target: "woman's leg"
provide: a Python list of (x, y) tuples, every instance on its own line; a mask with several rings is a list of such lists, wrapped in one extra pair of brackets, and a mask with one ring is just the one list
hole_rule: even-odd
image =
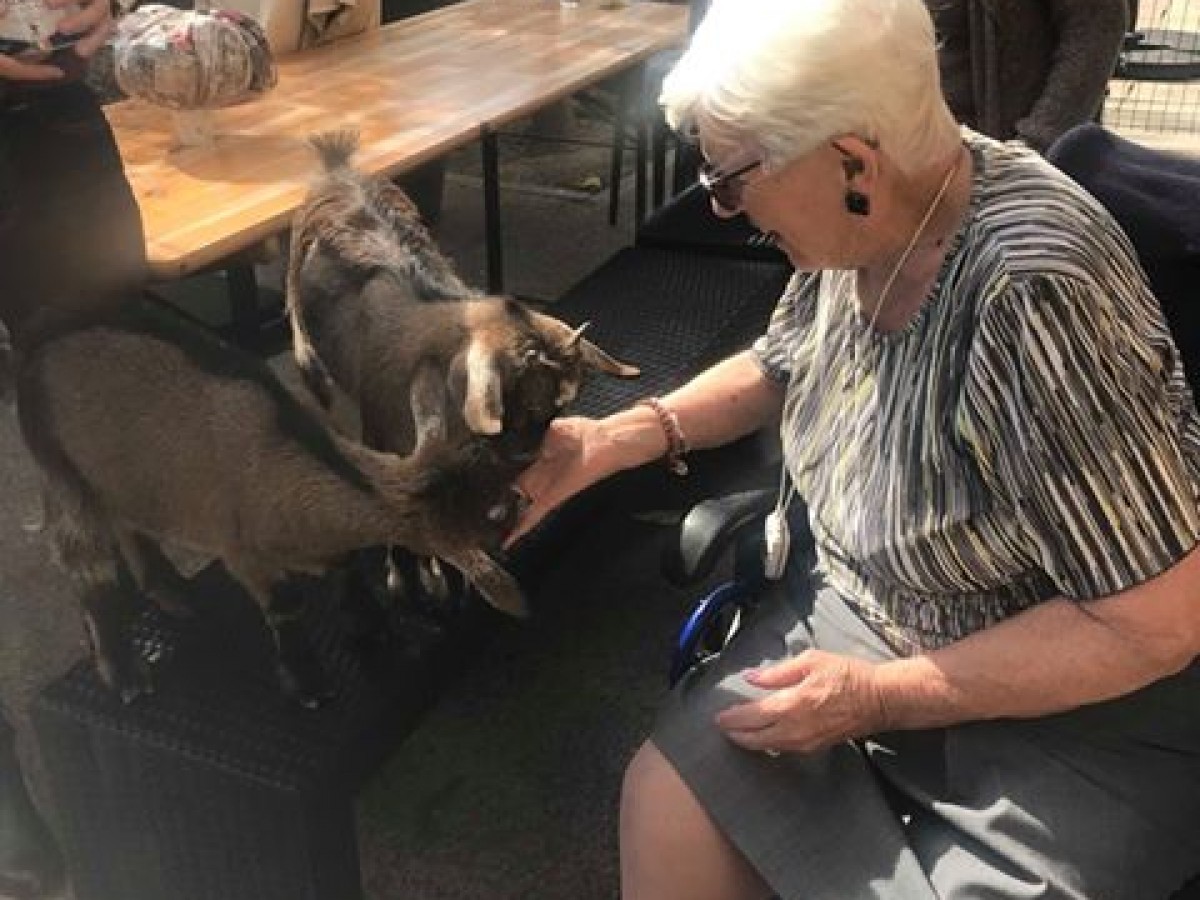
[(984, 722), (930, 732), (906, 732), (880, 736), (870, 755), (878, 771), (907, 798), (909, 839), (942, 900), (1037, 897), (1041, 900), (1165, 900), (1200, 868), (1200, 669), (1196, 666), (1123, 698), (1040, 719)]
[(626, 786), (622, 822), (623, 875), (628, 891), (623, 900), (669, 900), (698, 897), (762, 900), (772, 892), (784, 900), (869, 900), (883, 896), (905, 900), (933, 900), (936, 896), (907, 841), (902, 821), (870, 764), (857, 747), (844, 743), (821, 753), (769, 756), (744, 750), (727, 739), (713, 721), (720, 710), (763, 693), (745, 679), (745, 672), (817, 645), (872, 658), (886, 652), (860, 640), (861, 624), (844, 635), (841, 620), (827, 621), (823, 603), (807, 604), (813, 588), (802, 581), (791, 586), (797, 605), (773, 596), (754, 612), (718, 659), (691, 672), (681, 681), (658, 718), (652, 738), (653, 755), (644, 749), (631, 767)]
[(666, 758), (648, 741), (640, 748), (627, 769), (622, 792), (620, 831), (622, 900), (763, 900), (773, 893), (737, 848), (725, 837)]

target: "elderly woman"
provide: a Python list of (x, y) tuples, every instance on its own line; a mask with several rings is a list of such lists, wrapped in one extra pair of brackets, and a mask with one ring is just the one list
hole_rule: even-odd
[(621, 822), (623, 896), (628, 900), (808, 898), (1165, 898), (1200, 867), (1200, 598), (1200, 425), (1172, 339), (1127, 240), (1100, 206), (1028, 148), (998, 143), (956, 126), (940, 93), (931, 18), (921, 0), (718, 0), (662, 90), (671, 123), (695, 133), (708, 164), (703, 180), (718, 215), (744, 212), (784, 250), (799, 270), (758, 343), (669, 395), (600, 420), (562, 419), (521, 483), (531, 502), (523, 529), (570, 495), (616, 471), (728, 441), (779, 420), (785, 460), (779, 519), (806, 501), (816, 544), (815, 561), (793, 558), (785, 576), (717, 661), (686, 678), (626, 773)]

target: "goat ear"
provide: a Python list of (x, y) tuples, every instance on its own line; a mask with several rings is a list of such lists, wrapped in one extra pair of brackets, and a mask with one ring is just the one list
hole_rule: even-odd
[(589, 327), (590, 323), (586, 323), (573, 330), (560, 320), (540, 313), (534, 313), (534, 318), (542, 332), (558, 342), (559, 346), (566, 350), (577, 349), (584, 364), (594, 369), (623, 378), (630, 379), (640, 375), (640, 370), (636, 367), (619, 362), (582, 336), (585, 329)]
[(472, 433), (492, 435), (500, 433), (503, 426), (503, 386), (502, 375), (499, 369), (499, 355), (482, 340), (475, 336), (468, 347), (466, 358), (466, 385), (463, 402), (463, 418)]
[(581, 357), (584, 363), (594, 369), (625, 379), (631, 379), (639, 376), (641, 371), (637, 367), (620, 362), (586, 339), (579, 338), (579, 348)]

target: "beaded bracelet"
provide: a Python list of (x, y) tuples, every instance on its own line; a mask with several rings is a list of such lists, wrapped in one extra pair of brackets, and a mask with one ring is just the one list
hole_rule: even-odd
[(670, 471), (680, 477), (687, 475), (689, 470), (687, 463), (683, 457), (688, 453), (689, 448), (675, 411), (670, 410), (658, 397), (647, 397), (637, 401), (636, 406), (646, 406), (654, 411), (667, 439), (666, 464)]

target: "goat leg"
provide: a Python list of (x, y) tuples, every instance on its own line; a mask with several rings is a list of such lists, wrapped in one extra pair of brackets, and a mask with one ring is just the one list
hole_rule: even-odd
[(226, 567), (259, 604), (276, 646), (276, 672), (283, 692), (306, 708), (317, 709), (336, 694), (313, 648), (302, 619), (305, 600), (301, 587), (295, 579), (288, 576), (272, 578), (252, 568), (237, 563), (231, 564), (227, 557)]
[(418, 557), (417, 562), (418, 576), (424, 594), (437, 601), (440, 606), (444, 606), (451, 598), (452, 590), (449, 575), (439, 559), (432, 557)]
[(350, 638), (359, 644), (373, 644), (381, 642), (390, 632), (388, 612), (392, 604), (386, 569), (389, 553), (387, 547), (372, 547), (359, 550), (352, 553), (346, 566), (346, 575), (343, 586), (341, 608)]
[(47, 492), (45, 496), (52, 516), (50, 521), (51, 535), (60, 560), (76, 582), (93, 659), (101, 680), (127, 704), (153, 691), (146, 665), (134, 651), (131, 640), (132, 624), (143, 600), (133, 587), (115, 541), (84, 514), (80, 506), (64, 502), (57, 492)]
[(190, 618), (195, 614), (186, 600), (188, 582), (159, 548), (158, 544), (141, 534), (130, 532), (123, 532), (117, 535), (121, 552), (141, 593), (164, 612), (176, 618)]
[(86, 629), (99, 676), (104, 683), (119, 696), (122, 702), (128, 704), (154, 691), (145, 663), (135, 651), (131, 640), (132, 624), (138, 610), (118, 581), (108, 584), (93, 584), (83, 589), (81, 599)]
[(302, 306), (296, 301), (294, 279), (289, 276), (285, 299), (285, 303), (292, 335), (293, 358), (305, 384), (321, 406), (327, 410), (333, 405), (333, 380), (324, 363), (318, 355), (305, 326)]

